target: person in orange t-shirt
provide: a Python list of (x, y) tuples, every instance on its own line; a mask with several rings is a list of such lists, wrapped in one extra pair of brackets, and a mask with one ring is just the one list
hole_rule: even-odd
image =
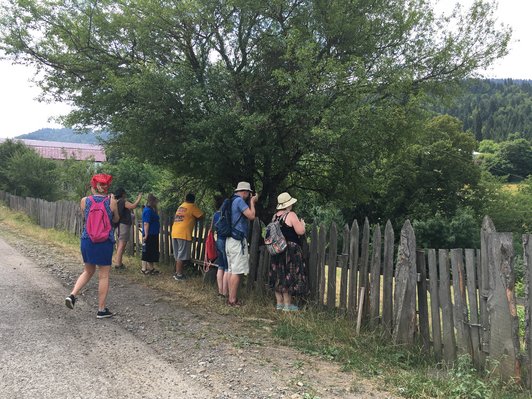
[(199, 209), (195, 204), (195, 196), (192, 192), (186, 195), (185, 202), (180, 205), (177, 210), (175, 216), (171, 232), (174, 256), (176, 263), (175, 273), (172, 277), (177, 281), (181, 281), (185, 279), (183, 272), (183, 268), (184, 262), (190, 260), (190, 256), (192, 240), (192, 233), (197, 219), (200, 219), (204, 217), (204, 212)]

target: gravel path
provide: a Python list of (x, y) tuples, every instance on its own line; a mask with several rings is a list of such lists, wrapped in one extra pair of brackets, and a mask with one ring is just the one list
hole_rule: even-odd
[(341, 372), (338, 366), (278, 345), (268, 338), (268, 320), (256, 320), (256, 328), (247, 327), (236, 317), (184, 306), (172, 293), (154, 289), (134, 282), (126, 276), (112, 273), (108, 307), (117, 315), (109, 320), (95, 320), (97, 279), (93, 278), (72, 312), (65, 307), (63, 301), (81, 270), (80, 257), (20, 235), (2, 223), (0, 227), (0, 250), (4, 255), (0, 267), (0, 308), (6, 317), (0, 322), (0, 343), (5, 348), (0, 354), (0, 397), (27, 398), (188, 398), (241, 399), (278, 398), (304, 399), (319, 398), (392, 398), (389, 394), (380, 391), (370, 382), (361, 379), (352, 373)]

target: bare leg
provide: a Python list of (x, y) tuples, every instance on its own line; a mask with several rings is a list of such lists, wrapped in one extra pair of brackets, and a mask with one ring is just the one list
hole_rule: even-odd
[(110, 266), (103, 266), (99, 268), (98, 273), (99, 281), (98, 292), (98, 296), (99, 310), (105, 310), (106, 300), (109, 288), (109, 276)]
[(230, 303), (234, 303), (237, 301), (237, 297), (238, 289), (240, 281), (240, 275), (238, 274), (231, 274), (229, 280), (229, 286), (228, 284), (229, 291), (229, 295), (228, 300)]
[(291, 305), (292, 303), (292, 296), (285, 291), (282, 294), (282, 296), (284, 300), (284, 305), (287, 306)]
[(175, 270), (177, 275), (182, 275), (183, 273), (183, 266), (184, 262), (181, 260), (176, 260), (176, 265)]
[(283, 305), (284, 303), (284, 298), (282, 293), (275, 291), (275, 293), (276, 301), (277, 305)]
[(92, 264), (85, 264), (84, 266), (84, 270), (80, 276), (79, 276), (71, 293), (72, 295), (77, 296), (81, 290), (90, 280), (94, 274), (96, 269), (96, 266)]
[(224, 272), (223, 284), (222, 293), (223, 295), (228, 296), (228, 290), (230, 275), (230, 273), (226, 272)]
[(116, 259), (116, 264), (117, 266), (121, 266), (122, 264), (122, 260), (125, 249), (127, 242), (128, 241), (121, 241), (119, 240), (117, 244)]
[(223, 284), (224, 286), (224, 276), (225, 274), (223, 269), (222, 268), (218, 268), (217, 275), (217, 280), (218, 290), (220, 295), (224, 295)]
[(145, 271), (147, 267), (147, 262), (145, 261), (141, 261), (141, 266), (142, 264), (141, 269), (143, 271)]

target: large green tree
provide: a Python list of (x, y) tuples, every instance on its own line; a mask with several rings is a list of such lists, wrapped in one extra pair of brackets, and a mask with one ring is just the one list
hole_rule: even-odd
[(493, 3), (489, 0), (477, 0), (469, 10), (456, 9), (452, 16), (435, 16), (429, 0), (173, 0), (69, 1), (47, 0), (10, 0), (2, 12), (0, 25), (2, 49), (17, 60), (37, 65), (42, 89), (53, 99), (69, 101), (76, 107), (67, 120), (73, 125), (105, 128), (114, 132), (109, 143), (127, 153), (171, 168), (177, 174), (199, 179), (206, 185), (226, 192), (238, 180), (247, 179), (262, 193), (261, 207), (271, 209), (277, 193), (284, 189), (309, 190), (335, 197), (363, 196), (368, 185), (367, 164), (399, 148), (416, 130), (422, 92), (457, 82), (505, 54), (510, 30), (495, 24)]

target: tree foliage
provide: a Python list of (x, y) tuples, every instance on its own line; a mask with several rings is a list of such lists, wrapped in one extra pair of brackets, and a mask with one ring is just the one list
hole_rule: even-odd
[(276, 0), (267, 2), (244, 0), (197, 0), (182, 2), (143, 0), (80, 2), (11, 0), (3, 11), (0, 26), (3, 50), (20, 61), (35, 64), (42, 74), (41, 87), (51, 98), (73, 102), (76, 108), (67, 119), (71, 124), (113, 131), (110, 145), (227, 193), (240, 178), (251, 181), (262, 194), (261, 207), (273, 208), (277, 194), (284, 189), (307, 190), (344, 199), (367, 195), (371, 177), (366, 166), (401, 147), (416, 131), (423, 92), (463, 79), (505, 54), (510, 30), (495, 24), (493, 2), (477, 0), (470, 9), (445, 16), (435, 15), (428, 0)]

